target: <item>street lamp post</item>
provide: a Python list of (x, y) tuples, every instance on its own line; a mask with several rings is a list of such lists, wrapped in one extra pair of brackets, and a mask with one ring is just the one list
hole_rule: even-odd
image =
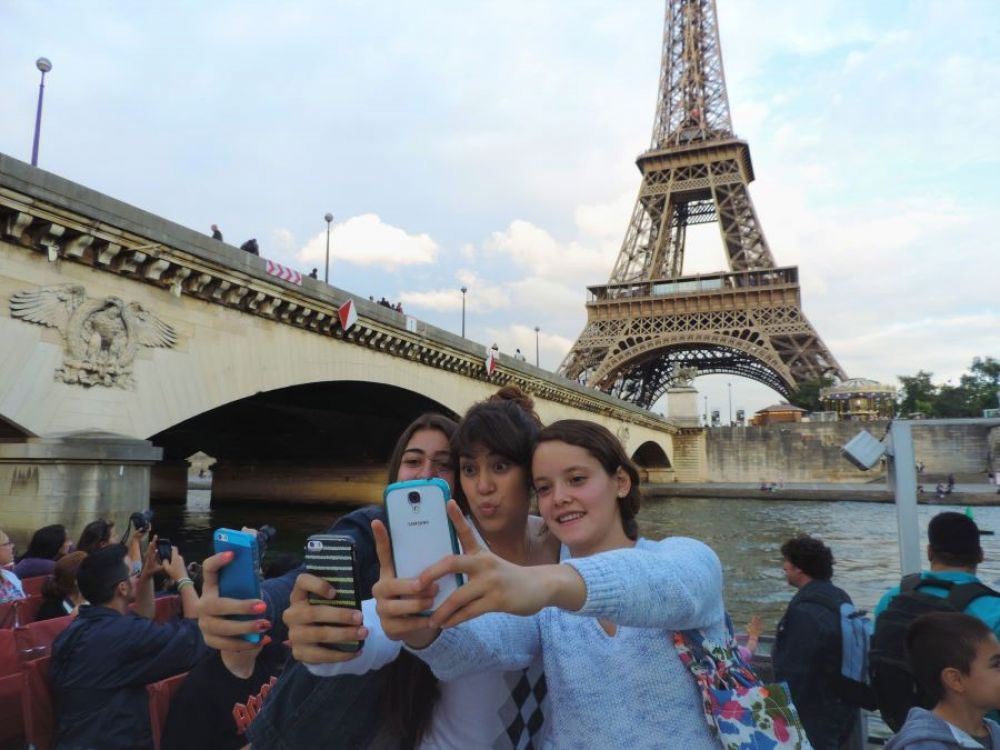
[(536, 367), (540, 367), (539, 360), (539, 335), (540, 327), (535, 325), (534, 330), (536, 337)]
[(728, 389), (729, 411), (729, 425), (732, 426), (732, 386), (731, 382), (727, 383)]
[(461, 334), (463, 338), (465, 338), (466, 330), (465, 323), (466, 301), (466, 294), (468, 290), (464, 285), (460, 290), (462, 294), (462, 309), (461, 330)]
[(42, 112), (44, 91), (44, 81), (46, 73), (52, 69), (52, 64), (46, 57), (41, 57), (36, 60), (36, 66), (41, 73), (41, 77), (37, 107), (31, 161), (32, 166), (37, 166), (40, 135), (40, 128)]
[(333, 214), (329, 212), (325, 214), (324, 218), (327, 224), (326, 247), (325, 266), (324, 281), (327, 285), (329, 282), (329, 264), (330, 242), (330, 236), (331, 224), (334, 218)]

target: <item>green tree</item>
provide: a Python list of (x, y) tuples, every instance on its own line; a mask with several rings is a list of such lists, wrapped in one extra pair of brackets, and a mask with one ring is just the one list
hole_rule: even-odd
[(947, 384), (939, 388), (931, 409), (931, 416), (943, 418), (952, 418), (980, 416), (974, 413), (970, 401), (971, 395), (969, 389), (962, 384), (955, 386)]
[(826, 375), (801, 382), (797, 388), (789, 395), (789, 402), (810, 412), (823, 410), (823, 406), (820, 399), (820, 390), (833, 384), (834, 380)]
[(914, 376), (898, 376), (901, 386), (899, 392), (897, 414), (905, 418), (911, 413), (920, 412), (929, 415), (934, 412), (934, 406), (939, 390), (931, 381), (932, 373), (920, 369)]
[(997, 408), (1000, 391), (1000, 360), (992, 357), (974, 357), (967, 373), (962, 375), (957, 386), (950, 382), (939, 387), (931, 382), (932, 373), (921, 370), (912, 376), (898, 376), (901, 386), (898, 399), (898, 412), (902, 417), (918, 411), (930, 416), (945, 418), (980, 417), (984, 409)]
[(1000, 408), (1000, 361), (992, 357), (981, 358), (975, 357), (972, 363), (969, 374), (962, 376), (962, 383), (970, 390), (970, 406), (975, 412), (975, 416), (981, 416), (982, 410), (993, 408)]

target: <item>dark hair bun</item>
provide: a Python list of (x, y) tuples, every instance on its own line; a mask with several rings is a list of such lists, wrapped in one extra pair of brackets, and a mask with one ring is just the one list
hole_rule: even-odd
[(529, 417), (540, 426), (543, 424), (534, 407), (534, 402), (530, 395), (525, 392), (519, 387), (515, 385), (505, 385), (499, 389), (486, 400), (487, 403), (492, 402), (512, 402), (518, 405)]

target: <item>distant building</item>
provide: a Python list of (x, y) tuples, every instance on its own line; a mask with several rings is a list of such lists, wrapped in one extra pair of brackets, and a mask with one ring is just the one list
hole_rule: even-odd
[(820, 398), (826, 408), (837, 413), (841, 421), (867, 421), (892, 419), (898, 390), (894, 386), (880, 383), (874, 380), (861, 378), (853, 378), (820, 390)]
[(801, 422), (806, 410), (786, 402), (782, 402), (767, 407), (756, 412), (751, 419), (751, 425), (756, 426), (763, 426), (778, 423)]

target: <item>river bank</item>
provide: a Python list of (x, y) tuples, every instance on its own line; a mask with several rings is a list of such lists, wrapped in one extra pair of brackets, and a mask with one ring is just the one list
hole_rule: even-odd
[[(677, 497), (804, 501), (841, 501), (883, 503), (892, 503), (895, 499), (893, 493), (883, 484), (859, 483), (783, 483), (779, 489), (761, 491), (759, 483), (674, 483), (670, 484), (650, 484), (644, 486), (645, 494), (650, 497), (665, 498)], [(935, 496), (933, 485), (928, 485), (918, 498), (920, 504), (943, 505), (1000, 506), (1000, 496), (995, 485), (982, 483), (978, 484), (956, 484), (951, 494), (940, 500)]]

